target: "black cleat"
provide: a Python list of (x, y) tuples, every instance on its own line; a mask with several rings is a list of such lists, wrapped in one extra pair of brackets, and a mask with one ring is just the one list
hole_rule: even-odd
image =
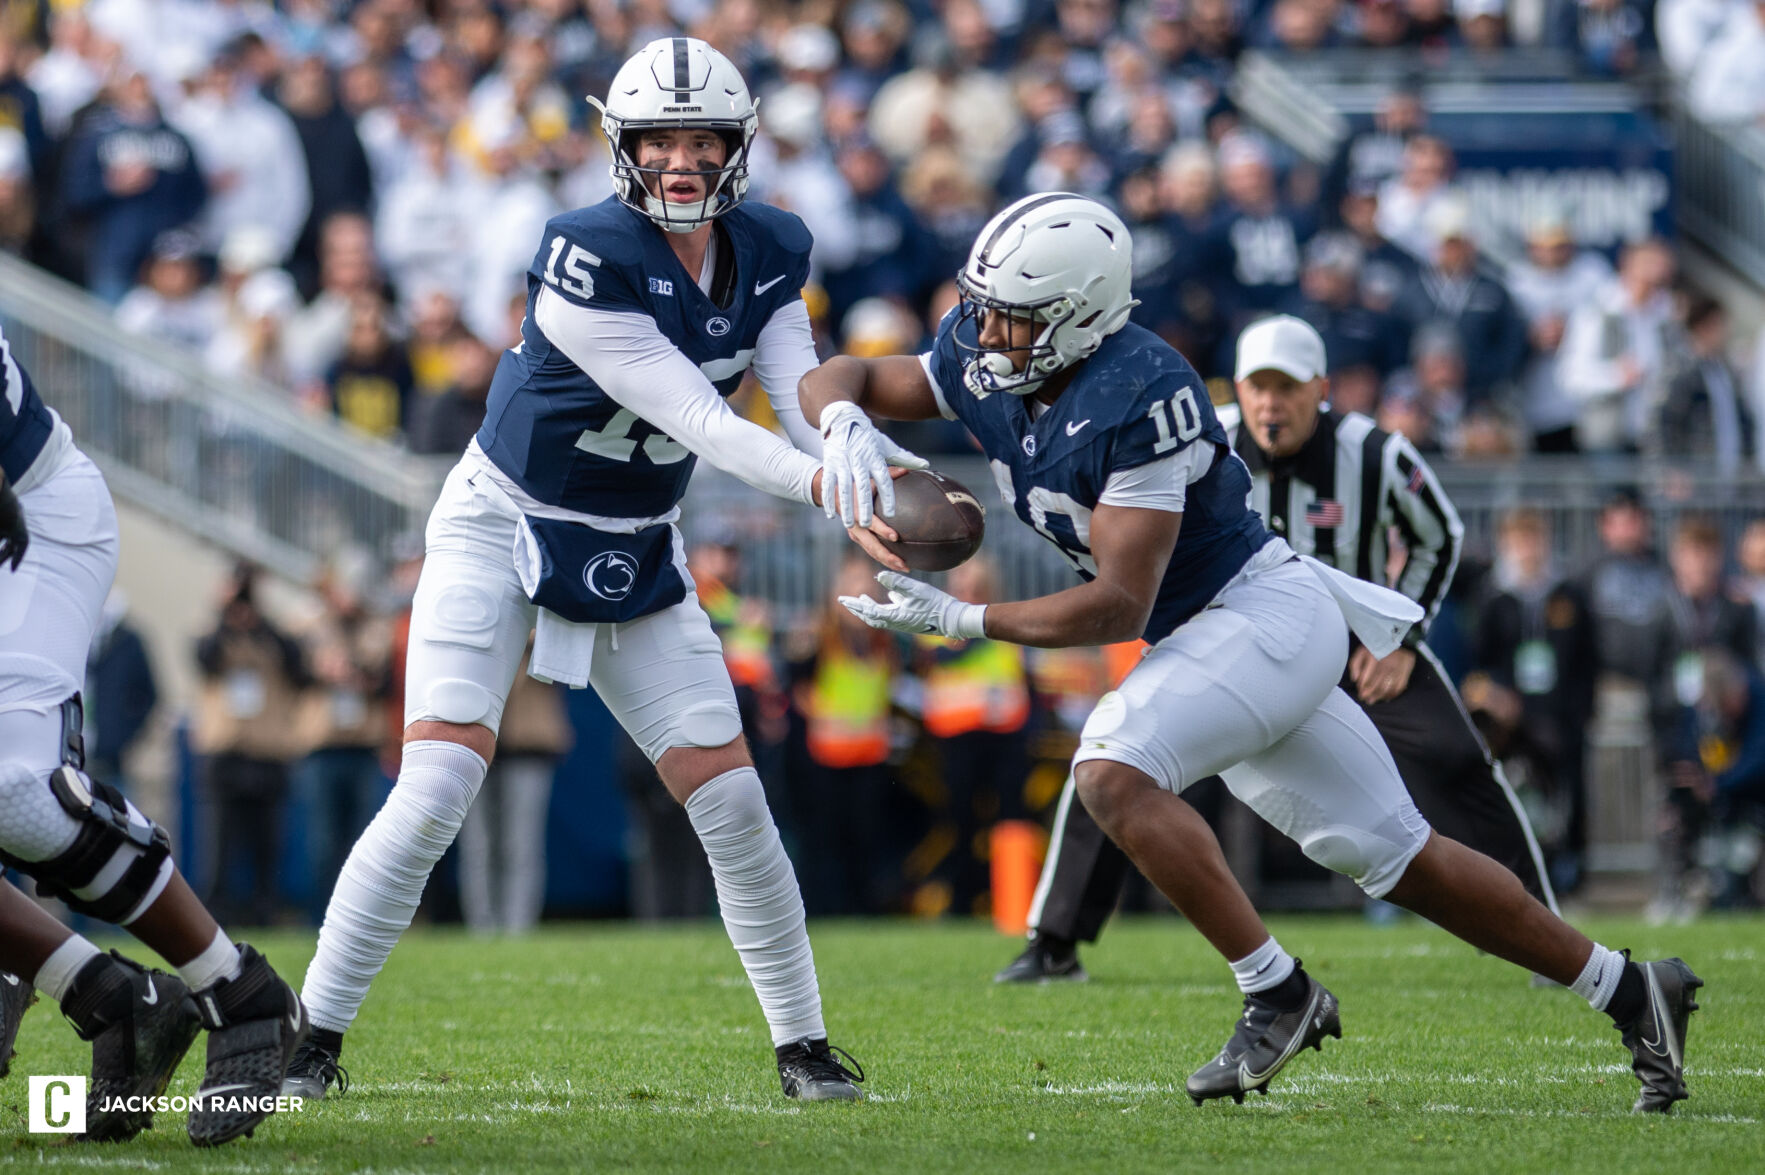
[(320, 1035), (316, 1030), (314, 1035), (296, 1050), (282, 1083), (282, 1095), (300, 1097), (308, 1101), (324, 1100), (333, 1084), (339, 1094), (348, 1092), (350, 1081), (348, 1071), (340, 1065), (340, 1043), (334, 1047), (316, 1038)]
[(1645, 983), (1646, 999), (1642, 1012), (1632, 1022), (1619, 1026), (1623, 1042), (1633, 1056), (1632, 1070), (1643, 1085), (1632, 1112), (1670, 1113), (1673, 1103), (1689, 1096), (1683, 1077), (1683, 1062), (1689, 1015), (1699, 1007), (1693, 996), (1703, 983), (1680, 958), (1638, 963)]
[(8, 1074), (14, 1051), (14, 1046), (23, 1014), (37, 1001), (35, 988), (12, 973), (0, 972), (0, 1079)]
[(63, 1003), (63, 1011), (81, 1038), (93, 1044), (93, 1067), (88, 1092), (86, 1140), (104, 1142), (126, 1141), (152, 1126), (152, 1110), (123, 1108), (125, 1099), (161, 1096), (202, 1026), (187, 988), (178, 976), (145, 968), (113, 950), (109, 957), (99, 956), (82, 968)]
[[(865, 1080), (861, 1065), (845, 1050), (832, 1047), (824, 1040), (814, 1041), (805, 1039), (776, 1049), (782, 1089), (786, 1096), (805, 1101), (838, 1100), (858, 1101), (863, 1096), (857, 1085)], [(854, 1066), (850, 1070), (836, 1057), (836, 1053)]]
[(1038, 932), (1030, 941), (1021, 954), (993, 976), (994, 983), (1045, 983), (1058, 980), (1073, 982), (1085, 982), (1089, 977), (1076, 955), (1076, 943)]
[(209, 1029), (206, 1071), (188, 1121), (188, 1137), (198, 1146), (215, 1146), (250, 1134), (273, 1109), (292, 1055), (310, 1033), (304, 1008), (294, 991), (255, 949), (241, 942), (239, 949), (243, 966), (237, 978), (221, 981), (194, 996), (204, 1026)]
[(1186, 1091), (1198, 1107), (1205, 1099), (1229, 1096), (1240, 1105), (1246, 1092), (1255, 1090), (1267, 1095), (1267, 1083), (1304, 1047), (1320, 1049), (1324, 1035), (1342, 1038), (1337, 998), (1313, 978), (1301, 972), (1307, 983), (1306, 999), (1296, 1011), (1283, 1012), (1253, 995), (1245, 996), (1243, 1013), (1233, 1034), (1217, 1057), (1187, 1078)]

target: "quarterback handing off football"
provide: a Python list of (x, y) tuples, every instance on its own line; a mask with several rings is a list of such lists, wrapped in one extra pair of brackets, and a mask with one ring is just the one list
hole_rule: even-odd
[(901, 536), (897, 541), (877, 540), (915, 571), (946, 571), (968, 560), (979, 548), (983, 540), (985, 511), (975, 496), (957, 481), (929, 470), (911, 470), (894, 481), (895, 515), (884, 520)]

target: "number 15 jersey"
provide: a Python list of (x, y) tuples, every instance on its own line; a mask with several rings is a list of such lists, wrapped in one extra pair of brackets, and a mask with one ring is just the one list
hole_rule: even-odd
[(477, 442), (490, 461), (526, 494), (548, 506), (602, 518), (651, 519), (666, 516), (683, 497), (697, 459), (687, 447), (608, 395), (538, 327), (535, 307), (542, 293), (556, 294), (577, 307), (647, 316), (724, 398), (733, 393), (754, 361), (762, 330), (780, 309), (799, 299), (808, 274), (811, 235), (796, 216), (756, 202), (746, 202), (717, 221), (725, 263), (735, 266), (727, 304), (716, 304), (680, 264), (662, 231), (612, 197), (552, 219), (528, 275), (528, 298), (521, 343), (501, 356)]
[(1096, 578), (1097, 566), (1091, 552), (1092, 515), (1113, 476), (1201, 448), (1206, 472), (1184, 490), (1181, 530), (1143, 638), (1155, 643), (1202, 609), (1271, 537), (1249, 504), (1251, 477), (1242, 460), (1232, 453), (1200, 377), (1179, 353), (1151, 332), (1132, 323), (1109, 336), (1080, 367), (1058, 399), (1032, 420), (1028, 398), (1002, 392), (978, 399), (963, 381), (963, 344), (975, 346), (976, 324), (952, 311), (940, 326), (932, 351), (921, 357), (946, 417), (961, 421), (980, 442), (1005, 503), (1024, 521), (1050, 541), (1085, 580)]

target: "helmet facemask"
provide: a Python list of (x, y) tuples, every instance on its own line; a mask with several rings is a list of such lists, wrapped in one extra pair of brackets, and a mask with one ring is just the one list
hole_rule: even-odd
[[(966, 343), (959, 331), (954, 337), (958, 349), (964, 353), (963, 381), (978, 400), (996, 392), (1025, 395), (1035, 392), (1048, 378), (1065, 368), (1071, 360), (1061, 354), (1058, 337), (1062, 328), (1070, 322), (1077, 310), (1070, 298), (1062, 296), (1034, 305), (1012, 304), (994, 297), (974, 284), (965, 272), (958, 274), (959, 317), (974, 321), (976, 343)], [(1023, 370), (1014, 370), (1011, 355), (1026, 349), (1014, 347), (986, 347), (979, 342), (984, 316), (992, 311), (1045, 324), (1028, 348)]]
[[(644, 215), (667, 232), (689, 233), (738, 206), (748, 189), (748, 145), (752, 137), (752, 128), (732, 123), (705, 124), (682, 121), (662, 123), (618, 124), (614, 117), (602, 114), (615, 155), (611, 169), (615, 192), (621, 202)], [(662, 129), (708, 130), (718, 135), (727, 147), (722, 167), (688, 171), (643, 166), (638, 162), (642, 135)], [(704, 199), (680, 204), (652, 194), (648, 182), (653, 178), (660, 194), (671, 179), (683, 175), (703, 177), (707, 186)]]

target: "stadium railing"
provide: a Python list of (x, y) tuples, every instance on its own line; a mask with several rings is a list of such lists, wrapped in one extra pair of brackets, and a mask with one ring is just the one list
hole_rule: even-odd
[(309, 581), (322, 560), (352, 548), (384, 556), (398, 535), (422, 527), (449, 463), (414, 458), (398, 448), (355, 434), (334, 420), (302, 414), (284, 389), (258, 379), (217, 378), (187, 351), (118, 330), (105, 307), (83, 291), (10, 256), (0, 253), (0, 317), (18, 355), (51, 405), (68, 421), (80, 446), (99, 464), (116, 494), (185, 530), (297, 581)]
[(1765, 289), (1765, 130), (1750, 126), (1722, 127), (1706, 124), (1687, 111), (1683, 99), (1677, 99), (1672, 105), (1672, 125), (1677, 147), (1675, 179), (1679, 197), (1679, 223), (1687, 234), (1760, 287)]

